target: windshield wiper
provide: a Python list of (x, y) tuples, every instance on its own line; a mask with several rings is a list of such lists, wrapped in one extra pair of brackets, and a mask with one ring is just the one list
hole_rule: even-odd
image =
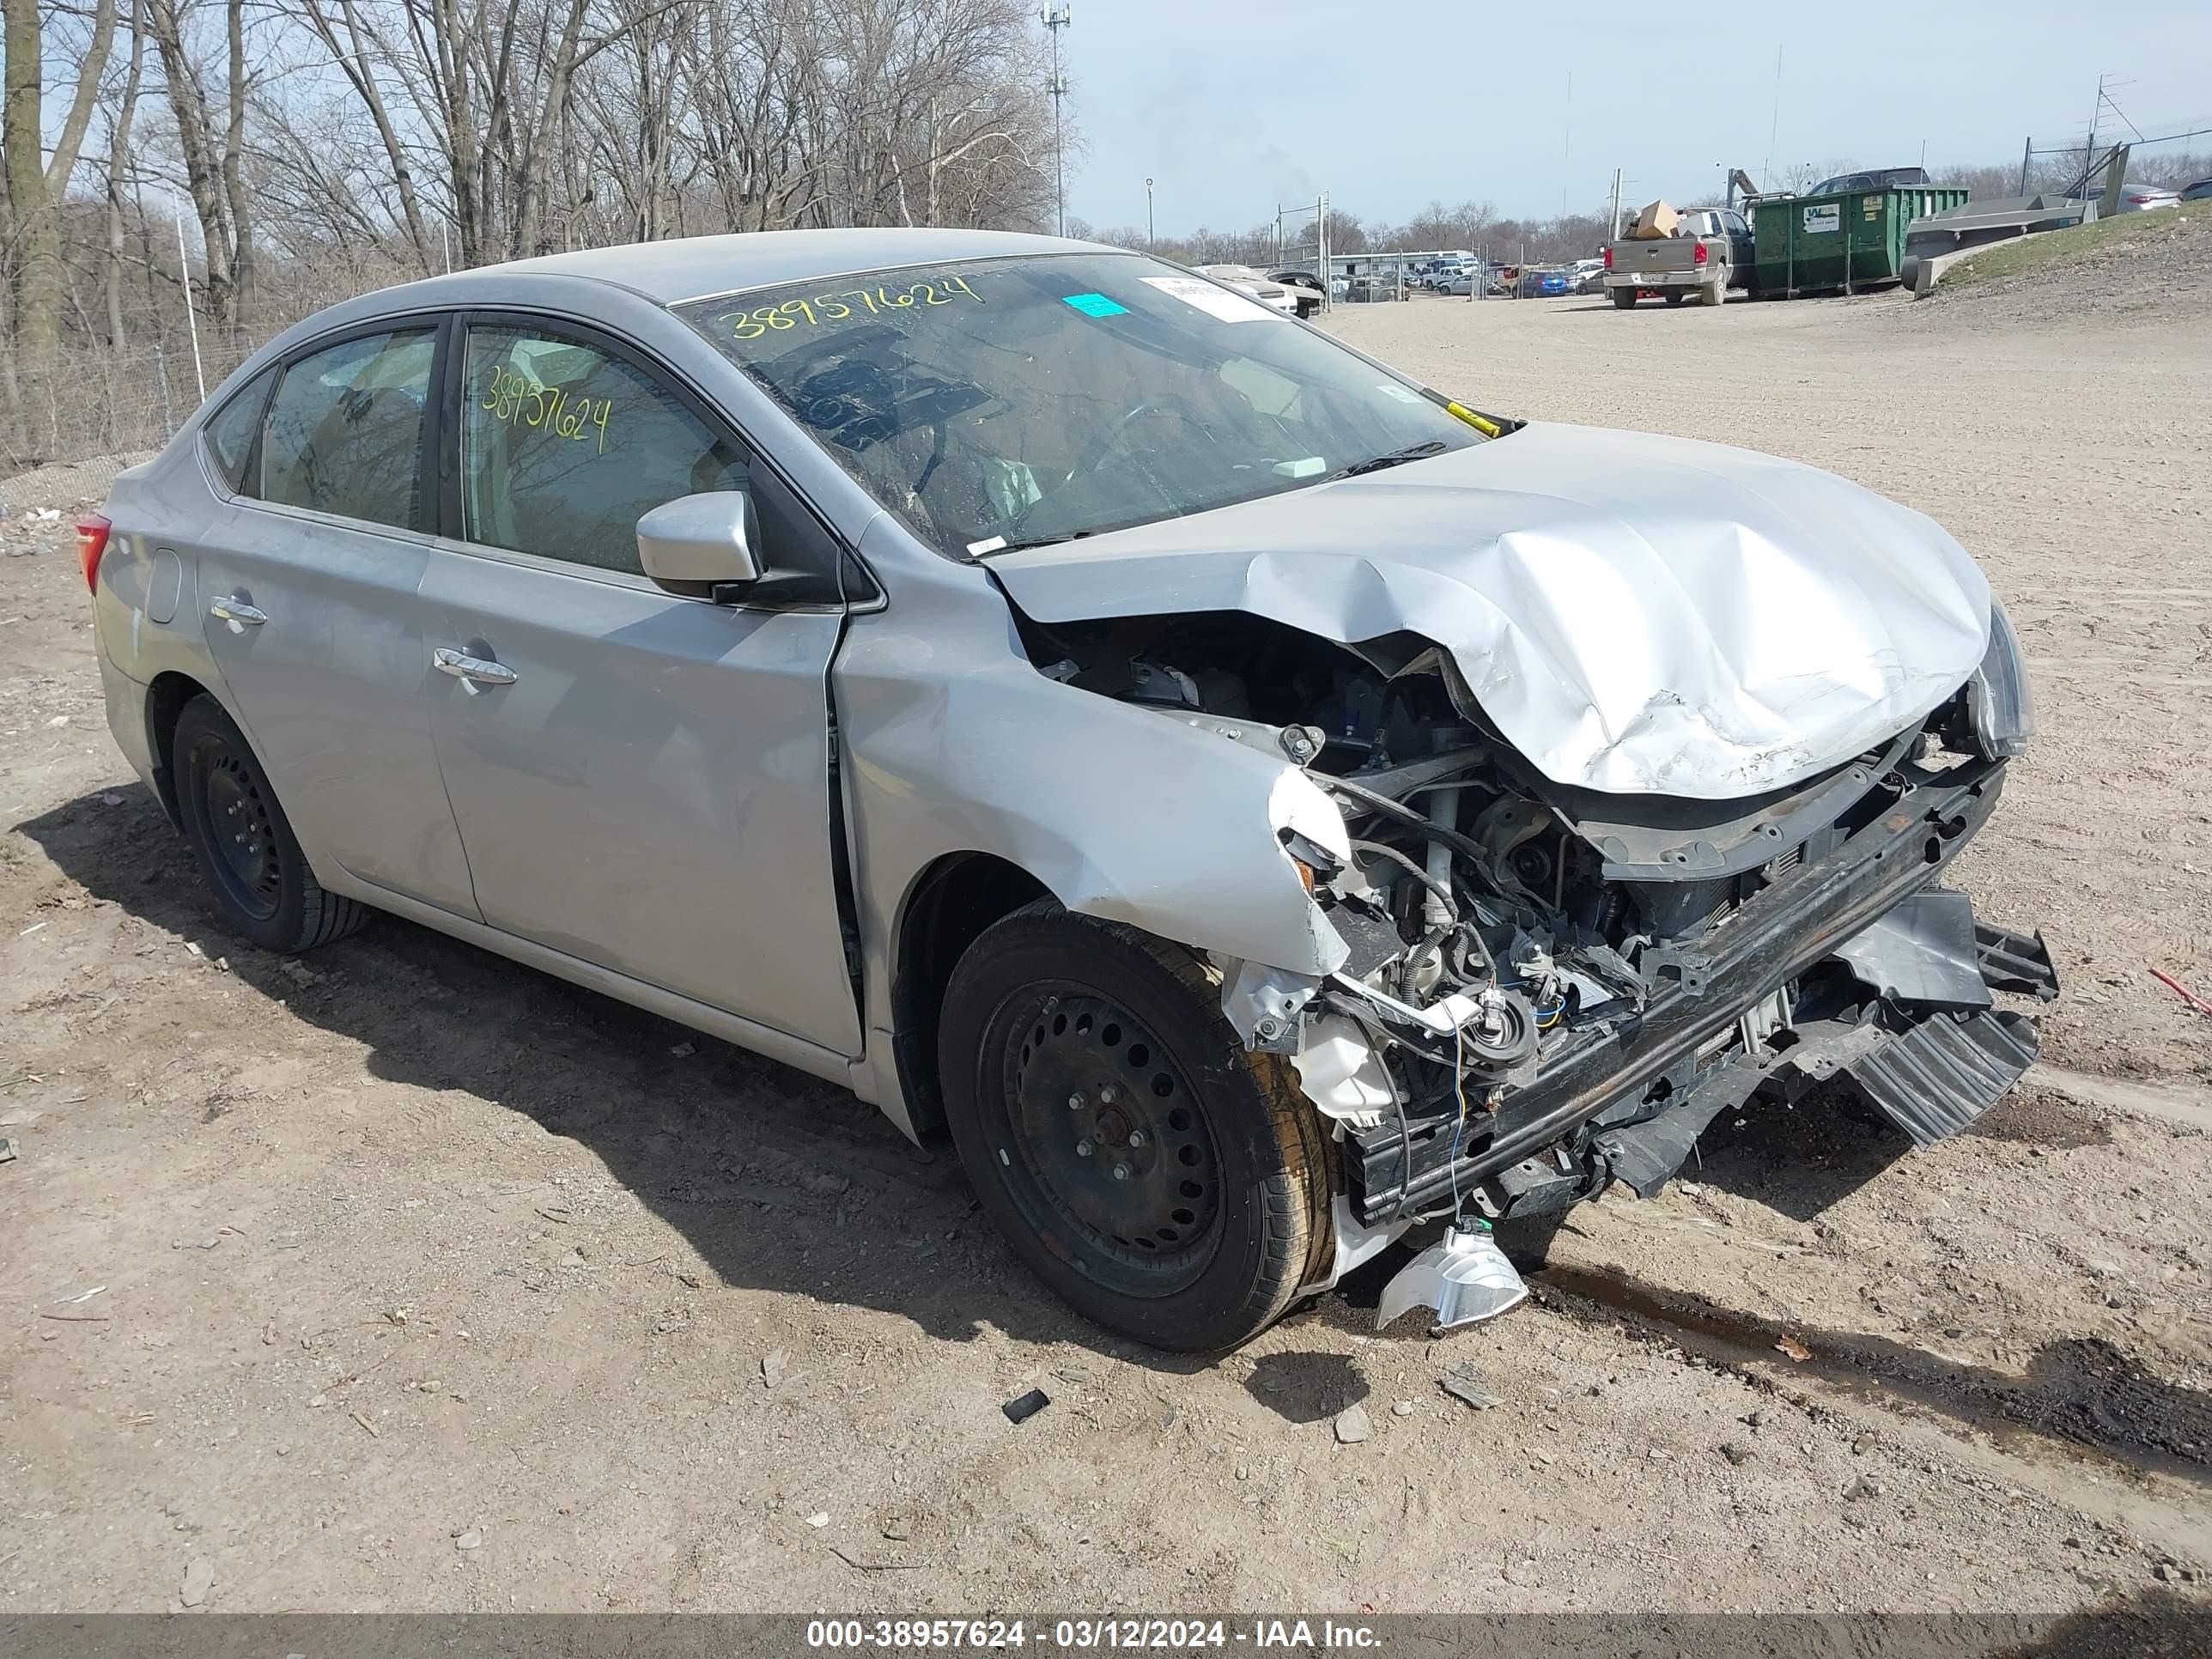
[(1002, 541), (1000, 544), (976, 556), (980, 557), (989, 557), (1000, 553), (1023, 550), (1055, 544), (1085, 538), (1095, 533), (1088, 529), (1020, 540)]
[(1448, 446), (1440, 441), (1430, 441), (1348, 465), (1328, 475), (1331, 480), (1359, 476), (1377, 471), (1443, 453)]

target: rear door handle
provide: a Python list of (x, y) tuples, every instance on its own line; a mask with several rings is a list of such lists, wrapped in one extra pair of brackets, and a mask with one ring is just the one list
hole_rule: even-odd
[(450, 647), (436, 647), (433, 657), (437, 670), (461, 680), (469, 695), (477, 695), (481, 685), (505, 686), (515, 684), (518, 677), (514, 671), (494, 660), (477, 657)]
[(236, 596), (221, 595), (211, 599), (209, 609), (210, 617), (226, 622), (233, 633), (242, 633), (246, 626), (259, 626), (269, 621), (266, 613)]

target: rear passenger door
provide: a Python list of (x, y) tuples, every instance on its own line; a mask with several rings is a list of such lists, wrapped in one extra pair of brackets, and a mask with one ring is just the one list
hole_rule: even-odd
[(191, 546), (202, 629), (234, 714), (279, 793), (286, 813), (321, 879), (331, 880), (333, 866), (370, 884), (471, 917), (476, 912), (465, 859), (439, 771), (422, 696), (426, 657), (416, 594), (430, 550), (436, 500), (425, 456), (434, 440), (434, 385), (443, 324), (434, 318), (357, 328), (306, 346), (241, 392), (211, 422), (209, 463), (228, 497)]
[(434, 652), (459, 653), (471, 665), (433, 674), (432, 723), (484, 921), (502, 931), (849, 1055), (860, 1045), (834, 879), (825, 678), (842, 622), (839, 607), (749, 611), (663, 590), (642, 574), (635, 523), (649, 508), (690, 494), (746, 487), (757, 508), (763, 557), (775, 567), (836, 570), (839, 548), (797, 496), (673, 376), (625, 344), (579, 323), (481, 314), (463, 320), (447, 389), (446, 530), (422, 586)]

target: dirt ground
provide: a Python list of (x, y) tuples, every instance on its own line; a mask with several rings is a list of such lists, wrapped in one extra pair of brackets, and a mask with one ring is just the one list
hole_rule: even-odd
[[(1531, 1306), (1471, 1334), (1372, 1333), (1370, 1275), (1217, 1363), (1170, 1363), (1085, 1328), (1026, 1279), (982, 1223), (948, 1152), (921, 1153), (833, 1089), (392, 920), (301, 963), (261, 956), (215, 927), (181, 846), (106, 738), (80, 577), (59, 527), (6, 526), (0, 598), (0, 1121), (19, 1155), (0, 1167), (0, 1609), (170, 1609), (190, 1586), (210, 1609), (2021, 1609), (2196, 1605), (2212, 1593), (2212, 1030), (2146, 971), (2211, 989), (2212, 326), (2203, 307), (2018, 319), (2000, 295), (1915, 306), (1893, 298), (1617, 312), (1589, 301), (1399, 304), (1343, 313), (1342, 332), (1483, 408), (1741, 441), (1839, 471), (1935, 514), (1984, 561), (2027, 641), (2045, 731), (1961, 873), (1992, 916), (2046, 931), (2069, 988), (2045, 1019), (2046, 1062), (1972, 1134), (1920, 1152), (1827, 1106), (1719, 1127), (1699, 1170), (1654, 1202), (1587, 1206), (1555, 1235)], [(1474, 1411), (1437, 1386), (1461, 1365), (1499, 1403)], [(1017, 1427), (1000, 1405), (1034, 1386), (1053, 1404)], [(1345, 1444), (1332, 1419), (1358, 1403), (1373, 1433)]]

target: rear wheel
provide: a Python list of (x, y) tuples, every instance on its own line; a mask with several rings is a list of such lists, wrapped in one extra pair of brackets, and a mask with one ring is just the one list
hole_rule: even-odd
[(953, 971), (939, 1027), (940, 1062), (948, 1124), (983, 1206), (1024, 1265), (1089, 1319), (1158, 1347), (1185, 1351), (1227, 1349), (1261, 1331), (1288, 1309), (1328, 1236), (1325, 1142), (1285, 1061), (1246, 1052), (1220, 1012), (1218, 977), (1188, 952), (1129, 927), (1068, 914), (1048, 900), (1007, 916), (980, 936)]
[(1612, 302), (1616, 308), (1626, 309), (1632, 308), (1636, 304), (1638, 296), (1635, 289), (1628, 288), (1616, 288), (1610, 290)]
[(1718, 268), (1705, 287), (1701, 297), (1701, 304), (1711, 307), (1718, 307), (1725, 302), (1729, 276), (1729, 269), (1724, 265)]
[(204, 694), (186, 705), (179, 718), (171, 743), (171, 767), (186, 838), (228, 927), (264, 949), (287, 953), (303, 951), (358, 930), (372, 914), (365, 906), (325, 891), (315, 879), (267, 776), (237, 726), (215, 699)]

